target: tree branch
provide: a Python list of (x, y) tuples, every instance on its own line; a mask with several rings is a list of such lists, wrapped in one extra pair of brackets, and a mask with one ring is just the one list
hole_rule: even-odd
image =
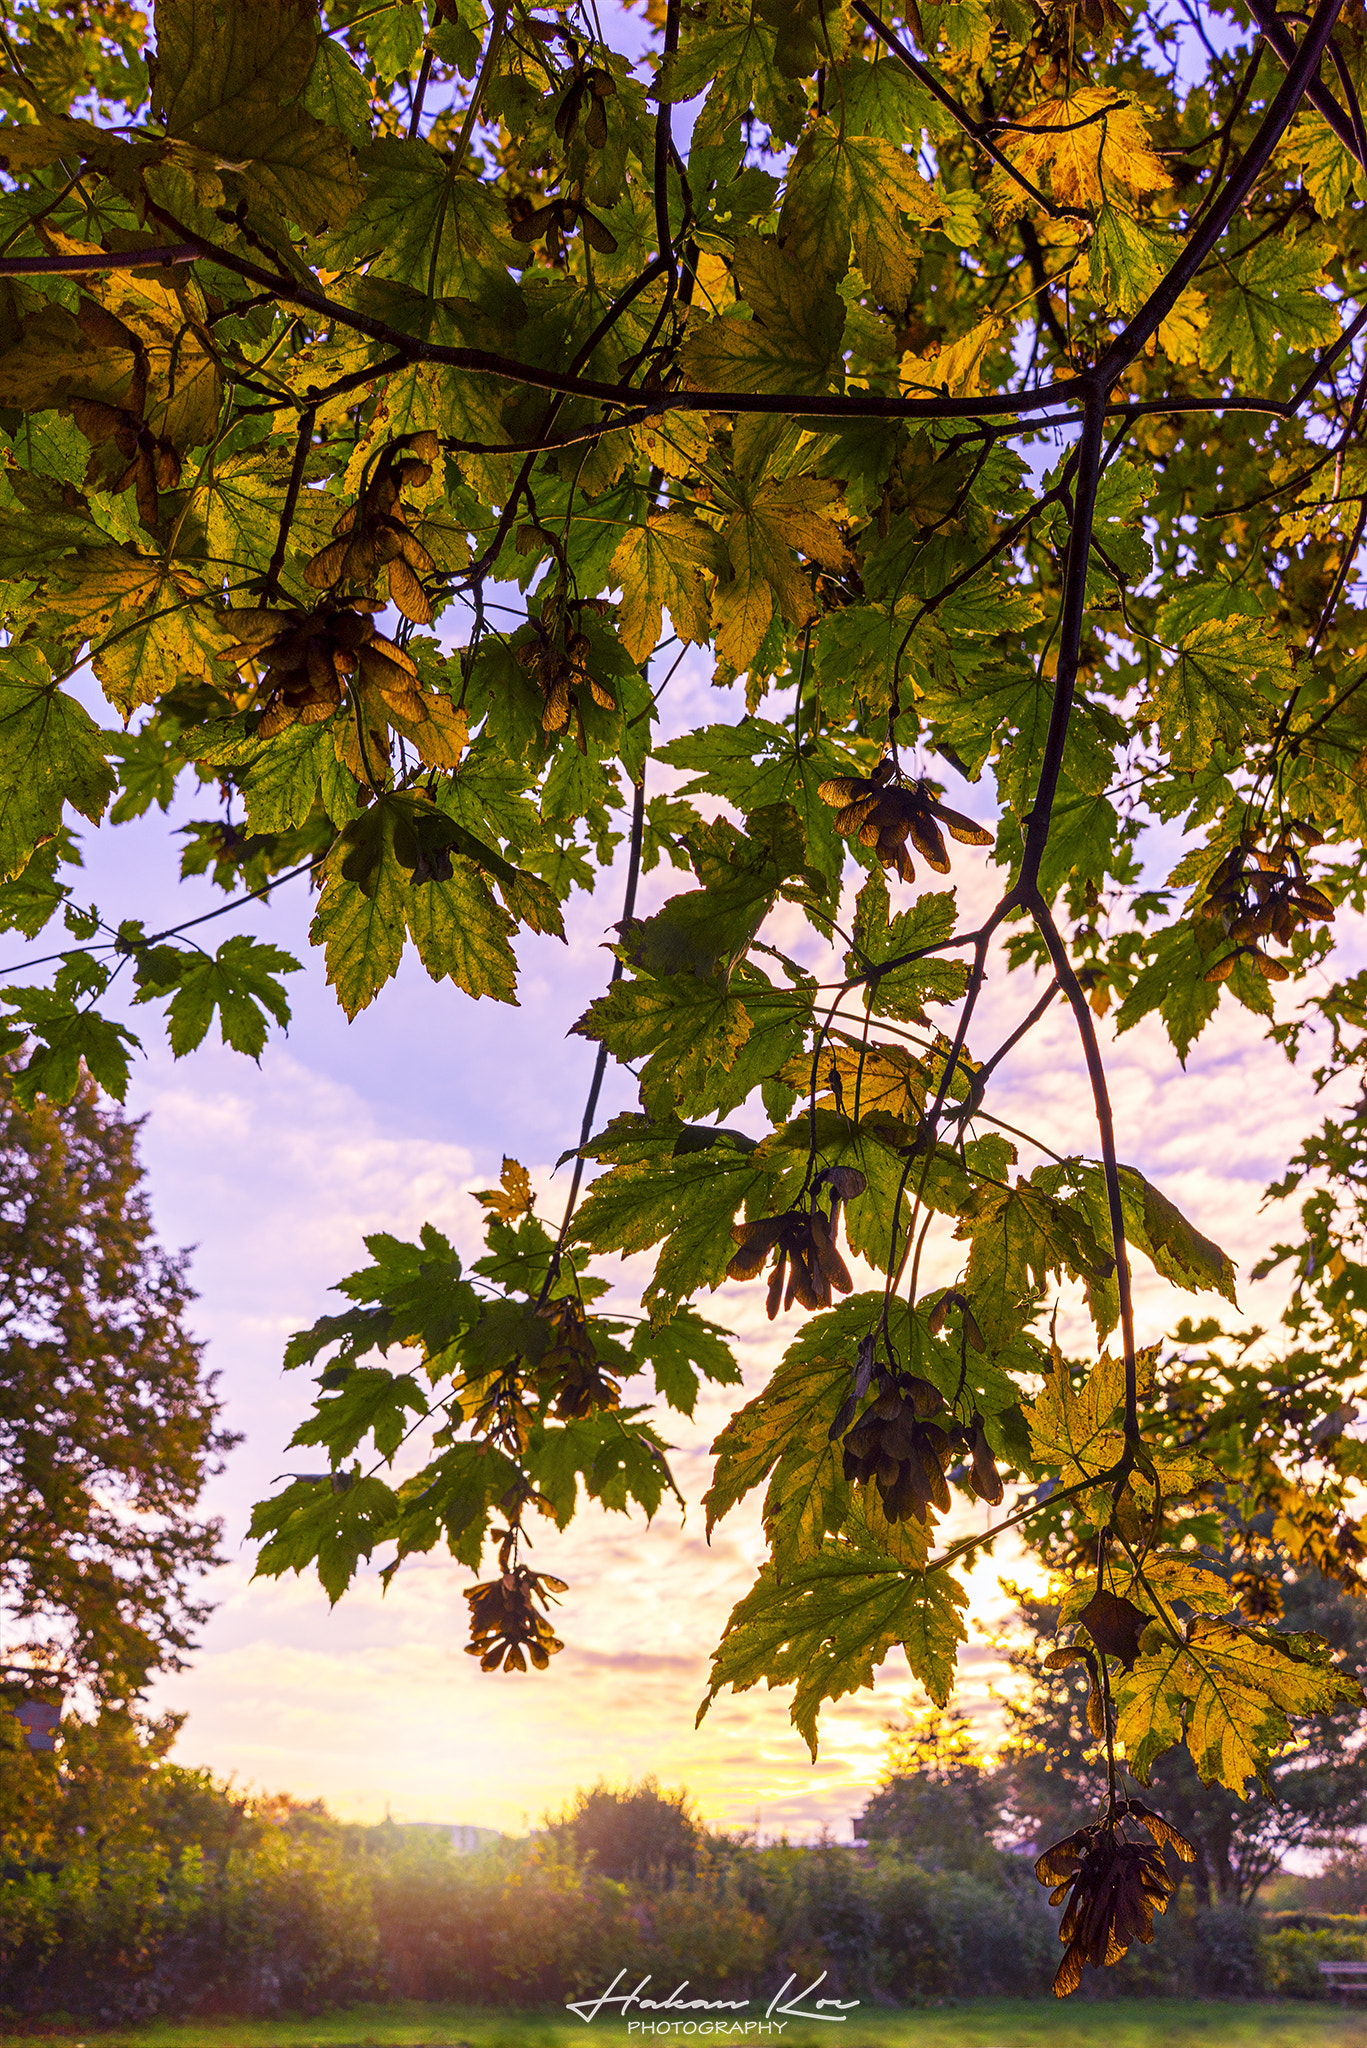
[(99, 252), (80, 255), (56, 255), (41, 257), (0, 257), (0, 276), (21, 276), (29, 274), (71, 275), (76, 276), (99, 272), (164, 267), (186, 264), (201, 259), (205, 251), (199, 243), (182, 242), (177, 244), (129, 251)]

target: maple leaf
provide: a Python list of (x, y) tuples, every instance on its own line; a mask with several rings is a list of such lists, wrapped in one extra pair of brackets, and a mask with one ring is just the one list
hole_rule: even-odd
[(1047, 1178), (1020, 1178), (1014, 1188), (988, 1188), (965, 1205), (957, 1234), (972, 1240), (964, 1286), (988, 1342), (1004, 1341), (1031, 1319), (1049, 1274), (1064, 1271), (1087, 1284), (1108, 1281), (1115, 1265), (1109, 1249), (1095, 1237), (1086, 1211), (1053, 1196)]
[(1126, 1238), (1148, 1254), (1159, 1272), (1183, 1288), (1215, 1290), (1235, 1304), (1234, 1263), (1225, 1252), (1195, 1229), (1174, 1204), (1136, 1169), (1121, 1166), (1120, 1175)]
[(520, 1217), (532, 1214), (535, 1199), (527, 1170), (517, 1161), (505, 1156), (502, 1165), (499, 1188), (476, 1191), (474, 1197), (502, 1221), (506, 1223), (515, 1223)]
[(819, 1549), (827, 1532), (840, 1528), (850, 1491), (841, 1474), (838, 1448), (829, 1441), (830, 1425), (845, 1396), (850, 1377), (850, 1356), (842, 1351), (841, 1340), (853, 1321), (844, 1303), (839, 1325), (824, 1316), (806, 1327), (762, 1393), (735, 1414), (711, 1446), (716, 1462), (712, 1483), (704, 1497), (709, 1537), (717, 1522), (757, 1486), (771, 1480), (764, 1510), (766, 1528), (779, 1572)]
[(1202, 367), (1218, 372), (1228, 360), (1230, 375), (1242, 386), (1255, 389), (1265, 384), (1278, 360), (1291, 353), (1329, 344), (1339, 333), (1339, 319), (1332, 303), (1324, 296), (1325, 266), (1334, 253), (1321, 236), (1310, 232), (1292, 240), (1284, 236), (1271, 243), (1259, 243), (1243, 255), (1227, 259), (1216, 274), (1208, 298), (1209, 320), (1200, 337), (1199, 354)]
[(116, 1101), (123, 1101), (128, 1083), (130, 1051), (140, 1043), (131, 1031), (63, 992), (50, 988), (11, 986), (0, 990), (10, 1012), (3, 1021), (10, 1050), (28, 1037), (35, 1041), (24, 1066), (14, 1076), (15, 1097), (31, 1109), (40, 1095), (59, 1105), (69, 1103), (77, 1092), (85, 1068)]
[[(1103, 87), (1088, 86), (1036, 105), (1021, 115), (1021, 127), (1003, 137), (1004, 152), (1017, 169), (1036, 184), (1047, 178), (1054, 200), (1066, 205), (1098, 207), (1118, 193), (1141, 196), (1164, 190), (1171, 181), (1166, 167), (1149, 147), (1147, 125), (1134, 101)], [(1021, 191), (998, 173), (994, 179), (995, 202), (1006, 212), (1017, 210), (1026, 202)]]
[(795, 142), (806, 112), (805, 96), (790, 78), (784, 76), (777, 63), (775, 31), (755, 13), (734, 24), (690, 24), (682, 31), (680, 49), (664, 60), (656, 90), (662, 101), (682, 102), (709, 88), (694, 127), (704, 145), (721, 144), (733, 126), (753, 109), (781, 141)]
[(138, 1001), (168, 997), (169, 1042), (177, 1059), (201, 1044), (217, 1010), (222, 1043), (259, 1061), (265, 1043), (268, 1015), (285, 1027), (291, 1012), (278, 976), (301, 971), (300, 963), (281, 949), (244, 935), (235, 935), (221, 945), (214, 956), (165, 947), (153, 948), (139, 962)]
[(727, 518), (721, 535), (726, 557), (713, 597), (717, 652), (737, 670), (746, 670), (757, 652), (776, 610), (789, 624), (800, 628), (819, 614), (809, 583), (792, 557), (795, 550), (828, 570), (839, 570), (846, 561), (845, 546), (834, 522), (841, 492), (835, 483), (810, 477), (752, 479), (732, 476), (717, 490), (717, 507)]
[(753, 1029), (751, 1016), (741, 998), (722, 985), (687, 973), (617, 983), (606, 997), (597, 999), (573, 1029), (602, 1040), (621, 1058), (647, 1060), (641, 1076), (642, 1099), (648, 1115), (696, 1110), (706, 1098), (717, 1072), (728, 1073)]
[(631, 1359), (651, 1366), (658, 1394), (678, 1412), (691, 1417), (695, 1410), (701, 1379), (717, 1385), (740, 1385), (742, 1377), (726, 1332), (689, 1309), (679, 1309), (660, 1327), (639, 1323), (631, 1338)]
[(633, 659), (642, 660), (651, 653), (661, 637), (662, 614), (667, 608), (675, 634), (685, 641), (703, 643), (711, 636), (710, 578), (721, 564), (721, 548), (715, 530), (681, 513), (661, 513), (628, 530), (615, 549), (610, 573), (621, 588), (622, 643)]
[(116, 786), (99, 730), (82, 706), (55, 686), (45, 659), (36, 647), (13, 644), (5, 650), (0, 689), (0, 877), (14, 877), (24, 869), (35, 847), (53, 838), (61, 822), (64, 801), (95, 823), (99, 821)]
[(690, 320), (681, 361), (686, 383), (700, 389), (814, 393), (826, 390), (840, 370), (840, 344), (845, 322), (844, 304), (829, 287), (814, 284), (798, 262), (771, 237), (745, 236), (737, 244), (732, 267), (743, 305), (732, 312), (706, 320)]
[(923, 391), (950, 396), (972, 396), (980, 388), (982, 367), (987, 353), (1001, 332), (1001, 322), (990, 316), (976, 325), (965, 335), (928, 356), (905, 354), (901, 360), (900, 387), (908, 393)]
[(848, 268), (851, 245), (859, 269), (882, 303), (901, 306), (910, 298), (921, 251), (902, 223), (905, 215), (924, 231), (940, 227), (951, 214), (949, 202), (922, 177), (915, 155), (886, 140), (842, 131), (832, 120), (821, 118), (808, 128), (788, 168), (779, 229), (786, 254), (796, 260), (811, 278), (838, 283)]
[(790, 1717), (816, 1759), (817, 1721), (822, 1705), (873, 1684), (874, 1672), (895, 1646), (902, 1646), (913, 1673), (936, 1704), (944, 1706), (951, 1690), (958, 1643), (966, 1638), (960, 1611), (967, 1602), (967, 1590), (947, 1572), (919, 1573), (886, 1556), (837, 1541), (791, 1567), (780, 1580), (772, 1564), (763, 1566), (753, 1587), (734, 1608), (714, 1656), (709, 1689), (697, 1713), (699, 1723), (722, 1688), (744, 1691), (762, 1680), (772, 1689), (789, 1684), (797, 1686)]
[(1268, 633), (1250, 632), (1247, 622), (1233, 618), (1200, 622), (1183, 635), (1175, 660), (1159, 672), (1149, 703), (1163, 742), (1177, 767), (1194, 771), (1210, 762), (1218, 745), (1233, 750), (1272, 722), (1277, 700), (1291, 687), (1292, 663), (1289, 648)]
[(1359, 1684), (1333, 1665), (1327, 1644), (1311, 1636), (1280, 1636), (1197, 1615), (1186, 1630), (1186, 1640), (1154, 1642), (1151, 1630), (1131, 1673), (1116, 1682), (1117, 1736), (1125, 1745), (1128, 1766), (1140, 1783), (1147, 1783), (1151, 1765), (1168, 1749), (1184, 1738), (1202, 1781), (1222, 1784), (1242, 1799), (1252, 1781), (1261, 1781), (1269, 1759), (1293, 1737), (1292, 1718), (1325, 1712), (1342, 1700), (1361, 1700)]
[(158, 0), (157, 58), (150, 68), (154, 113), (168, 133), (226, 158), (252, 200), (269, 204), (315, 233), (340, 222), (356, 203), (360, 188), (345, 140), (306, 110), (302, 103), (320, 41), (316, 9), (305, 0), (226, 0), (218, 12), (204, 0)]
[(1097, 1475), (1114, 1464), (1124, 1442), (1120, 1431), (1113, 1426), (1125, 1392), (1124, 1360), (1103, 1353), (1082, 1388), (1075, 1391), (1062, 1366), (1046, 1378), (1042, 1391), (1024, 1412), (1035, 1454), (1041, 1463), (1061, 1466), (1065, 1484)]
[[(663, 1245), (647, 1295), (657, 1320), (666, 1320), (681, 1301), (700, 1286), (720, 1286), (733, 1248), (729, 1230), (740, 1206), (762, 1198), (771, 1183), (771, 1171), (751, 1162), (752, 1144), (737, 1145), (732, 1134), (708, 1131), (706, 1145), (684, 1150), (684, 1126), (665, 1124), (659, 1142), (640, 1143), (645, 1156), (627, 1156), (595, 1180), (575, 1218), (577, 1240), (592, 1246), (612, 1244), (636, 1252), (658, 1244)], [(595, 1157), (613, 1159), (619, 1150), (631, 1155), (639, 1121), (630, 1119), (618, 1141), (596, 1151)]]
[(512, 310), (517, 302), (503, 269), (513, 252), (506, 210), (497, 194), (422, 142), (388, 138), (372, 143), (366, 153), (366, 187), (363, 201), (329, 244), (329, 257), (341, 267), (365, 260), (372, 274), (441, 298), (492, 299), (496, 305)]

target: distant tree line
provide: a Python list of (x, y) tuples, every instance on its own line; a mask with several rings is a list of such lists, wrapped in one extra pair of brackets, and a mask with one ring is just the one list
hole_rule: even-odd
[[(439, 1828), (343, 1825), (317, 1804), (251, 1797), (163, 1758), (170, 1732), (110, 1719), (72, 1727), (29, 1846), (0, 1868), (0, 2009), (25, 2017), (58, 2011), (105, 2022), (191, 2014), (274, 2014), (393, 1997), (514, 2008), (554, 2006), (604, 1990), (620, 1971), (662, 1993), (688, 1979), (693, 1995), (770, 1996), (791, 1971), (839, 1995), (886, 2005), (983, 1994), (1046, 1996), (1058, 1953), (1056, 1924), (1017, 1837), (1034, 1771), (1030, 1726), (1047, 1701), (1021, 1706), (1002, 1759), (984, 1764), (961, 1721), (929, 1721), (892, 1732), (886, 1776), (857, 1821), (858, 1840), (801, 1845), (706, 1829), (686, 1794), (643, 1783), (582, 1789), (530, 1839), (504, 1840), (462, 1856)], [(1359, 1852), (1346, 1840), (1304, 1904), (1339, 1908), (1264, 1916), (1198, 1871), (1180, 1889), (1153, 1942), (1095, 1981), (1096, 1994), (1323, 1995), (1320, 1960), (1367, 1957)], [(1252, 1869), (1278, 1826), (1268, 1813), (1207, 1814), (1206, 1871)], [(11, 1716), (10, 1760), (22, 1761)]]

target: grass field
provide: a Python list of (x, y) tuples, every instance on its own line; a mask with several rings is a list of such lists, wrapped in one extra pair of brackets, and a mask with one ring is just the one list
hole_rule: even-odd
[[(1057, 2006), (1053, 2001), (985, 2000), (912, 2011), (856, 2010), (839, 2026), (788, 2021), (782, 2033), (730, 2037), (790, 2048), (1015, 2048), (1367, 2048), (1367, 2000), (1357, 2008), (1299, 2003), (1223, 2003), (1154, 1999)], [(317, 2019), (165, 2023), (105, 2030), (36, 2022), (29, 2032), (0, 2031), (0, 2048), (33, 2048), (41, 2037), (65, 2048), (306, 2048), (499, 2048), (626, 2048), (660, 2038), (627, 2033), (624, 2019), (601, 2016), (589, 2025), (561, 2013), (500, 2014), (444, 2005), (360, 2006)], [(699, 2044), (699, 2036), (674, 2036), (672, 2041)]]

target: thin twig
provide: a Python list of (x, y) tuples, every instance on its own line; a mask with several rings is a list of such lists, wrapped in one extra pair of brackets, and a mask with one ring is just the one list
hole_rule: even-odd
[[(608, 1050), (606, 1042), (601, 1041), (586, 1102), (571, 1184), (556, 1243), (551, 1269), (542, 1291), (543, 1299), (550, 1285), (566, 1240), (577, 1202), (584, 1166), (584, 1149), (588, 1143), (606, 1069)], [(644, 768), (634, 788), (629, 858), (620, 929), (624, 934), (633, 917), (640, 870), (644, 821), (645, 779)], [(608, 985), (610, 990), (623, 975), (623, 962), (616, 956)]]
[(289, 535), (297, 506), (308, 455), (311, 450), (316, 413), (312, 407), (300, 414), (294, 458), (272, 557), (262, 585), (262, 598), (267, 601), (279, 594), (279, 575), (283, 566)]

